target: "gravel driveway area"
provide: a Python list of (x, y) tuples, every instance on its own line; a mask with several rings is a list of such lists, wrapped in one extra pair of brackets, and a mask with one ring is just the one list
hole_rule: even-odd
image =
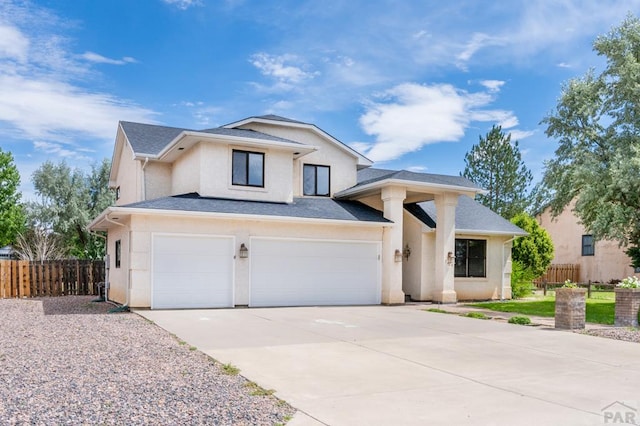
[(19, 425), (142, 424), (270, 425), (284, 423), (295, 411), (290, 406), (256, 387), (239, 375), (227, 374), (220, 364), (139, 316), (131, 313), (106, 313), (114, 306), (106, 303), (92, 303), (93, 296), (69, 296), (56, 298), (22, 300), (12, 299), (0, 300), (0, 424)]

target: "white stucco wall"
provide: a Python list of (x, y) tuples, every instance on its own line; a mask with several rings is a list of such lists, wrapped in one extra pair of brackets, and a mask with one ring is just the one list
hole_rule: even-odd
[(123, 205), (133, 203), (141, 200), (142, 193), (141, 188), (141, 166), (139, 161), (133, 160), (133, 153), (129, 145), (125, 142), (122, 149), (119, 160), (116, 178), (116, 187), (120, 187), (120, 196), (115, 203), (117, 205)]
[(172, 169), (171, 164), (156, 162), (148, 162), (144, 169), (145, 189), (145, 199), (148, 200), (169, 196), (171, 195), (172, 179)]
[(620, 247), (616, 241), (598, 241), (595, 245), (594, 256), (582, 256), (582, 235), (588, 234), (573, 213), (574, 203), (571, 203), (557, 218), (552, 219), (550, 209), (546, 209), (543, 213), (537, 216), (538, 222), (550, 235), (554, 244), (554, 258), (551, 264), (579, 264), (580, 272), (579, 282), (595, 281), (607, 282), (613, 279), (621, 279), (634, 274), (634, 270), (630, 265), (632, 260), (624, 253), (625, 249)]
[[(107, 241), (107, 252), (110, 258), (109, 281), (110, 286), (108, 295), (109, 299), (121, 304), (126, 304), (126, 291), (129, 280), (130, 259), (129, 222), (124, 220), (123, 226), (116, 226), (109, 230)], [(117, 240), (121, 240), (121, 263), (119, 268), (116, 268), (116, 260), (115, 245)]]
[[(376, 227), (357, 225), (334, 225), (303, 223), (269, 222), (251, 220), (223, 219), (208, 219), (188, 217), (143, 216), (132, 216), (131, 225), (131, 241), (129, 250), (131, 275), (130, 307), (149, 307), (151, 300), (151, 243), (153, 233), (175, 233), (200, 235), (204, 234), (234, 236), (236, 241), (236, 253), (242, 243), (247, 246), (251, 257), (250, 237), (310, 238), (317, 239), (342, 240), (382, 241), (382, 227)], [(245, 305), (249, 304), (249, 260), (237, 257), (235, 261), (235, 305)]]
[(331, 167), (330, 173), (331, 195), (344, 189), (354, 186), (357, 182), (357, 159), (331, 142), (312, 131), (304, 128), (288, 127), (263, 123), (251, 123), (241, 127), (251, 129), (305, 144), (319, 147), (318, 151), (303, 156), (295, 161), (293, 180), (293, 196), (302, 196), (302, 168), (304, 164), (327, 165)]
[[(293, 179), (292, 160), (292, 153), (274, 148), (260, 148), (252, 146), (233, 145), (211, 142), (200, 142), (184, 153), (173, 163), (171, 183), (172, 187), (171, 194), (176, 195), (192, 192), (198, 192), (201, 196), (281, 202), (292, 202), (292, 183)], [(238, 150), (264, 153), (264, 188), (232, 185), (232, 153), (234, 149)]]

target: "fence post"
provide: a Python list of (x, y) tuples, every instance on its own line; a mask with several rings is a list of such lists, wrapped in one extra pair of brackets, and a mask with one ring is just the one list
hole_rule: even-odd
[(547, 283), (546, 278), (543, 282), (543, 295), (546, 296), (547, 294)]
[(588, 283), (588, 292), (587, 297), (590, 298), (591, 298), (592, 284), (591, 280), (589, 280)]

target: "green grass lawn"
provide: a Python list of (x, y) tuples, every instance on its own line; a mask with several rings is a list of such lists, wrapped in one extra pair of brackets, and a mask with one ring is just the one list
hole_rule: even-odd
[[(534, 298), (501, 302), (485, 302), (469, 304), (470, 306), (497, 311), (519, 313), (527, 315), (550, 317), (554, 317), (555, 313), (555, 293), (549, 292), (547, 296), (537, 296)], [(615, 302), (615, 297), (613, 292), (593, 292), (591, 298), (586, 299), (586, 321), (591, 323), (610, 324), (614, 324)]]

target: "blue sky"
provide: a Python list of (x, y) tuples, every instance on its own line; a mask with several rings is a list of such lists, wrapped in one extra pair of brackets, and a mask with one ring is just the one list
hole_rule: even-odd
[(0, 147), (13, 153), (21, 174), (24, 199), (33, 197), (30, 175), (47, 159), (84, 167), (111, 155), (118, 119), (198, 129), (226, 124), (250, 116), (271, 113), (312, 123), (375, 160), (378, 167), (457, 175), (464, 167), (464, 154), (496, 123), (518, 140), (527, 165), (539, 180), (544, 160), (552, 156), (557, 143), (546, 138), (540, 120), (554, 108), (563, 82), (585, 73), (591, 66), (601, 70), (604, 61), (590, 50), (594, 39), (622, 21), (628, 12), (639, 14), (640, 0), (611, 1), (501, 1), (489, 0), (451, 1), (189, 0), (30, 1), (0, 0)]

